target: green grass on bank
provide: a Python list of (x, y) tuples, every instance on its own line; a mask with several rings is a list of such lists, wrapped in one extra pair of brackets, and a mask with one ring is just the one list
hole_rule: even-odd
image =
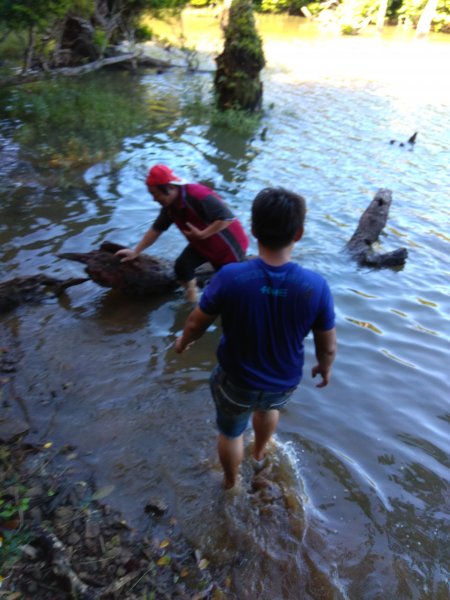
[(75, 79), (63, 78), (21, 85), (3, 91), (0, 95), (1, 106), (0, 114), (3, 124), (8, 124), (14, 138), (23, 149), (39, 155), (40, 160), (54, 166), (81, 163), (89, 163), (104, 159), (120, 148), (124, 137), (136, 135), (145, 129), (151, 110), (145, 97), (145, 88), (137, 82), (130, 88), (128, 74), (117, 73), (97, 76), (87, 76)]

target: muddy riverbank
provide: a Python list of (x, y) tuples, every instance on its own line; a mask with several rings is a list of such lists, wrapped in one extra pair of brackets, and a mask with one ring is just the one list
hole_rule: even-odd
[(162, 498), (148, 498), (148, 530), (143, 532), (132, 529), (118, 512), (112, 510), (103, 499), (108, 489), (97, 489), (94, 481), (76, 480), (76, 449), (68, 445), (58, 449), (34, 446), (21, 436), (17, 439), (0, 445), (1, 460), (0, 479), (2, 506), (1, 530), (2, 544), (1, 586), (6, 598), (32, 598), (36, 600), (62, 600), (74, 598), (81, 600), (107, 599), (178, 598), (183, 599), (226, 598), (225, 592), (214, 582), (206, 561), (177, 534), (176, 520), (165, 520), (166, 504)]
[(177, 520), (168, 514), (168, 505), (163, 497), (149, 495), (144, 509), (148, 519), (146, 528), (138, 530), (129, 525), (122, 515), (107, 504), (110, 487), (98, 488), (94, 477), (87, 477), (79, 462), (77, 448), (69, 444), (58, 447), (49, 442), (39, 444), (32, 442), (38, 432), (30, 432), (29, 426), (20, 416), (20, 399), (15, 393), (15, 379), (20, 376), (20, 356), (12, 338), (1, 349), (0, 361), (2, 415), (0, 421), (0, 588), (7, 599), (62, 600), (75, 598), (79, 600), (165, 598), (193, 599), (230, 597), (214, 579), (201, 552), (184, 541), (177, 529)]

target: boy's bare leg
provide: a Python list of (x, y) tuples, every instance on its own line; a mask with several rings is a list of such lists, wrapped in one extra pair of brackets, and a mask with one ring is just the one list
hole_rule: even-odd
[(197, 282), (195, 278), (187, 282), (183, 282), (182, 284), (185, 289), (185, 295), (188, 302), (196, 303), (198, 295)]
[(219, 457), (224, 473), (224, 485), (225, 489), (231, 489), (236, 483), (240, 465), (243, 459), (244, 453), (243, 435), (236, 438), (229, 438), (220, 433), (218, 439), (218, 451)]
[(275, 431), (278, 424), (280, 411), (273, 409), (266, 411), (255, 411), (253, 414), (253, 425), (255, 436), (253, 451), (253, 455), (256, 460), (260, 461), (264, 458), (265, 454), (264, 450), (267, 443)]

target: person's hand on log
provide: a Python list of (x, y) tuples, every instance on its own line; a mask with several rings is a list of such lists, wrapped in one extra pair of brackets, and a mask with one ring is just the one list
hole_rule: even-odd
[(128, 248), (124, 248), (116, 252), (115, 255), (121, 258), (121, 263), (123, 263), (134, 260), (135, 259), (139, 256), (139, 252), (137, 252), (134, 250)]

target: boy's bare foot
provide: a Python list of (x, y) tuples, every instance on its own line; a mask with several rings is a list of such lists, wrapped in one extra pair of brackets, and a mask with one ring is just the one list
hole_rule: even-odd
[(230, 491), (237, 492), (240, 490), (241, 486), (241, 475), (238, 475), (236, 479), (233, 481), (229, 480), (224, 477), (223, 483), (223, 487), (225, 491), (230, 492)]
[(268, 466), (268, 458), (269, 457), (265, 456), (260, 460), (255, 459), (257, 458), (252, 457), (252, 465), (255, 473), (258, 473)]

